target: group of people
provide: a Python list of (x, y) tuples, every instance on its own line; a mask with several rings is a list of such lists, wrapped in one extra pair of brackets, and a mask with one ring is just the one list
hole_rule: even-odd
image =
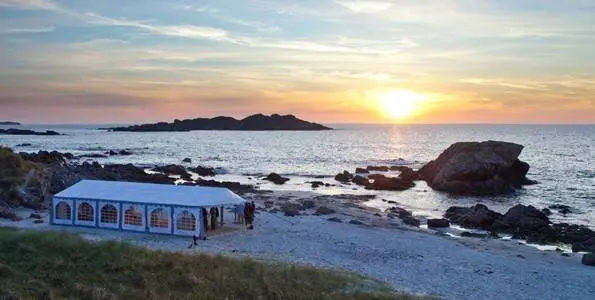
[(255, 212), (256, 208), (254, 201), (250, 202), (246, 202), (241, 205), (236, 206), (236, 221), (237, 223), (246, 225), (249, 229), (253, 229), (253, 225)]

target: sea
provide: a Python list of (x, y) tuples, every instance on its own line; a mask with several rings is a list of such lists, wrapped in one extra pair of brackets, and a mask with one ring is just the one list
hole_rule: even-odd
[[(39, 131), (54, 130), (64, 134), (60, 136), (18, 136), (0, 135), (0, 144), (11, 147), (18, 152), (36, 152), (40, 150), (70, 152), (76, 155), (127, 149), (134, 155), (94, 159), (102, 163), (130, 163), (149, 168), (155, 165), (182, 164), (184, 157), (193, 160), (188, 166), (204, 165), (217, 168), (216, 180), (230, 180), (257, 185), (262, 189), (311, 192), (330, 195), (340, 194), (373, 195), (378, 196), (365, 204), (384, 210), (392, 205), (383, 200), (390, 200), (422, 217), (439, 217), (451, 206), (467, 206), (482, 203), (501, 213), (518, 203), (543, 208), (557, 204), (569, 205), (573, 210), (565, 215), (553, 210), (552, 221), (587, 225), (595, 230), (595, 125), (377, 125), (329, 124), (336, 130), (308, 132), (280, 131), (261, 131), (257, 132), (235, 131), (153, 132), (149, 133), (111, 132), (97, 129), (123, 124), (103, 125), (28, 125), (0, 127), (30, 129)], [(418, 182), (415, 188), (403, 192), (370, 191), (351, 185), (343, 185), (333, 180), (334, 175), (346, 169), (353, 173), (356, 167), (365, 167), (369, 165), (406, 165), (417, 168), (435, 158), (452, 143), (463, 141), (483, 141), (488, 140), (515, 142), (525, 146), (520, 158), (531, 165), (528, 177), (540, 183), (526, 187), (511, 195), (492, 197), (470, 197), (454, 196), (434, 191), (423, 182)], [(278, 186), (260, 179), (271, 171), (292, 178), (287, 184)], [(319, 180), (336, 186), (313, 189), (307, 181)], [(31, 146), (17, 146), (27, 142)]]

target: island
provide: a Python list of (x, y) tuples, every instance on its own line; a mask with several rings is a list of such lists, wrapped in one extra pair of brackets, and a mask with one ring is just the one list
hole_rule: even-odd
[(0, 126), (4, 125), (15, 126), (21, 125), (22, 124), (18, 122), (6, 121), (0, 121)]
[(333, 130), (323, 125), (302, 120), (292, 115), (283, 115), (275, 114), (268, 116), (261, 114), (255, 114), (240, 120), (230, 117), (221, 116), (213, 118), (201, 118), (181, 120), (176, 120), (172, 123), (161, 122), (150, 124), (135, 125), (126, 127), (121, 127), (107, 128), (107, 130), (112, 131), (147, 132), (157, 132), (164, 131), (168, 132), (175, 131), (181, 132), (199, 130), (228, 130), (251, 131), (310, 131)]
[(27, 135), (48, 136), (53, 136), (62, 135), (56, 131), (48, 130), (44, 132), (36, 132), (36, 131), (20, 129), (11, 128), (9, 129), (0, 129), (0, 135)]

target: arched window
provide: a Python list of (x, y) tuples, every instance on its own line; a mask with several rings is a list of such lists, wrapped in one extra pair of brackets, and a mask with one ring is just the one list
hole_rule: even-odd
[(71, 218), (71, 209), (70, 205), (63, 201), (61, 201), (56, 205), (55, 212), (56, 219), (61, 220), (70, 220)]
[(94, 214), (93, 207), (88, 203), (83, 203), (79, 205), (78, 213), (77, 217), (79, 221), (94, 221)]
[(195, 215), (185, 210), (177, 215), (176, 225), (176, 229), (180, 230), (189, 231), (196, 231), (196, 219)]
[(163, 208), (156, 208), (151, 214), (150, 221), (150, 225), (151, 227), (160, 228), (168, 228), (169, 226), (169, 216), (168, 216)]
[(131, 225), (141, 226), (142, 224), (142, 216), (141, 212), (131, 205), (129, 208), (125, 210), (124, 220), (124, 224)]
[(118, 212), (115, 206), (110, 204), (106, 204), (108, 205), (104, 205), (101, 209), (101, 217), (100, 219), (101, 223), (116, 224), (118, 223)]

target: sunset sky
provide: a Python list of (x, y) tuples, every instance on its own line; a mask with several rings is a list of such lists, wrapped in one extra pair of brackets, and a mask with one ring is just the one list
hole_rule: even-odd
[(114, 123), (143, 122), (223, 115), (242, 117), (254, 113), (292, 113), (304, 119), (327, 123), (595, 123), (595, 1), (591, 0), (301, 0), (100, 0), (0, 0), (0, 119), (36, 123)]

